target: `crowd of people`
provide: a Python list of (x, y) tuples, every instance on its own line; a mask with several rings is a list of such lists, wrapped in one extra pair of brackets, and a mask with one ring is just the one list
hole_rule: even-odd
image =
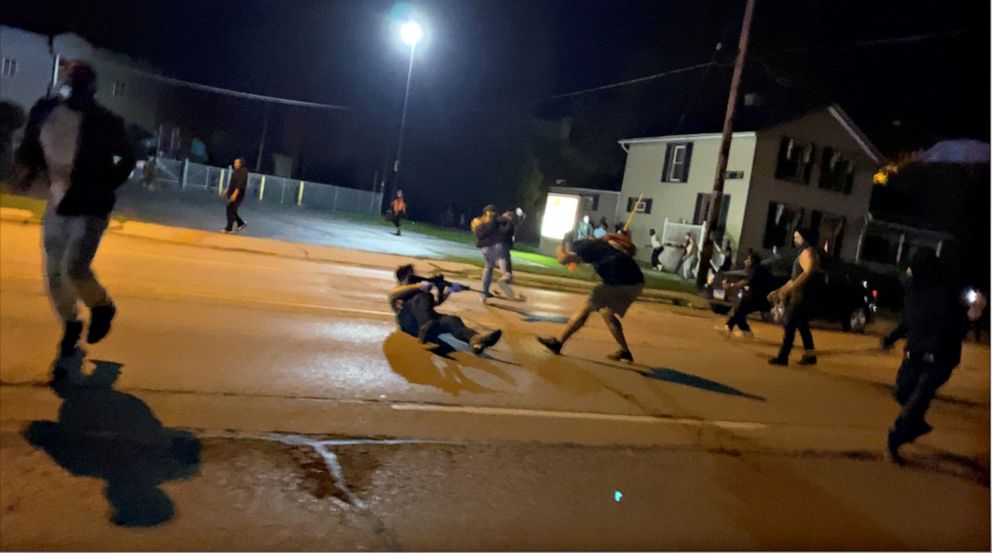
[[(55, 95), (39, 100), (31, 111), (23, 140), (16, 154), (16, 185), (26, 188), (43, 171), (48, 175), (49, 201), (43, 224), (43, 244), (48, 295), (64, 329), (58, 350), (60, 357), (77, 356), (84, 325), (77, 312), (80, 301), (91, 311), (86, 342), (97, 343), (109, 334), (117, 306), (90, 268), (116, 200), (115, 190), (126, 181), (135, 165), (135, 155), (127, 139), (121, 119), (96, 102), (96, 73), (85, 62), (67, 61), (60, 66), (60, 84)], [(948, 267), (930, 250), (919, 250), (909, 265), (903, 314), (899, 326), (880, 343), (885, 350), (905, 338), (903, 359), (896, 378), (895, 396), (902, 409), (887, 437), (887, 452), (898, 462), (900, 446), (932, 431), (924, 416), (938, 388), (946, 382), (961, 359), (961, 347), (969, 322), (977, 319), (985, 305), (985, 297), (973, 291), (963, 298)], [(563, 265), (590, 264), (601, 279), (571, 316), (561, 335), (536, 337), (540, 344), (557, 355), (593, 312), (599, 312), (619, 348), (607, 357), (614, 361), (634, 362), (621, 321), (644, 288), (644, 275), (634, 257), (637, 250), (625, 225), (615, 225), (612, 232), (605, 217), (594, 228), (588, 214), (557, 247), (556, 258)], [(776, 290), (756, 253), (745, 258), (746, 279), (737, 285), (745, 293), (723, 329), (750, 332), (747, 315), (777, 302), (786, 305), (785, 331), (779, 352), (769, 363), (787, 366), (796, 332), (801, 335), (804, 352), (798, 364), (811, 365), (817, 362), (810, 322), (823, 280), (819, 254), (810, 231), (798, 228), (793, 236), (797, 252), (790, 280)], [(449, 334), (479, 354), (494, 346), (502, 336), (501, 330), (482, 332), (469, 327), (461, 318), (436, 311), (452, 294), (472, 289), (437, 277), (418, 276), (411, 265), (403, 265), (395, 271), (396, 284), (387, 298), (400, 329), (424, 343), (436, 342), (442, 334)], [(495, 295), (504, 300), (524, 301), (514, 290), (511, 251), (524, 214), (520, 209), (500, 213), (492, 204), (470, 223), (485, 264), (480, 292), (484, 305)], [(237, 210), (246, 193), (247, 173), (242, 159), (237, 160), (228, 190), (227, 232), (246, 227)], [(696, 237), (687, 232), (678, 269), (688, 279), (695, 268), (698, 252)], [(399, 191), (389, 210), (398, 236), (406, 205)], [(651, 229), (651, 266), (658, 269), (664, 244)], [(493, 269), (499, 269), (498, 294), (491, 293)]]

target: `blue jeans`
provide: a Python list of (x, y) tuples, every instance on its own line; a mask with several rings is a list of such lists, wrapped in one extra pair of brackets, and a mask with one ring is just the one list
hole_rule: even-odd
[(482, 291), (485, 296), (490, 296), (489, 291), (492, 280), (492, 275), (494, 267), (498, 267), (501, 273), (500, 281), (508, 283), (512, 280), (512, 275), (509, 270), (507, 261), (509, 257), (509, 252), (504, 244), (499, 243), (493, 245), (480, 248), (482, 252), (485, 263), (482, 282)]

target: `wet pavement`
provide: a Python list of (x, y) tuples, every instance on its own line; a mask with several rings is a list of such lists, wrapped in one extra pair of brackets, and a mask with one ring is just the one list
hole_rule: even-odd
[(930, 410), (934, 432), (906, 448), (907, 466), (888, 465), (880, 456), (885, 432), (897, 410), (889, 394), (899, 355), (870, 353), (878, 338), (823, 328), (814, 331), (823, 356), (817, 368), (769, 368), (781, 330), (758, 322), (755, 340), (726, 340), (711, 329), (719, 321), (709, 312), (638, 302), (624, 321), (637, 364), (617, 364), (602, 358), (614, 348), (602, 322), (594, 317), (557, 358), (533, 341), (537, 334), (556, 334), (580, 295), (527, 289), (528, 303), (486, 308), (475, 295), (458, 294), (444, 307), (476, 327), (505, 329), (504, 339), (483, 357), (456, 349), (443, 356), (396, 331), (384, 297), (392, 282), (387, 258), (357, 266), (170, 244), (109, 234), (94, 266), (120, 307), (112, 334), (79, 360), (81, 391), (48, 388), (58, 331), (43, 290), (38, 225), (1, 223), (0, 240), (0, 548), (143, 549), (987, 549), (989, 545), (989, 350), (969, 343), (962, 363)]

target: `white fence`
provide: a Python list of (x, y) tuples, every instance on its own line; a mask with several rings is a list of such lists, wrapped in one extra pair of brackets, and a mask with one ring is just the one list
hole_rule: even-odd
[[(382, 194), (309, 181), (253, 173), (249, 173), (246, 196), (265, 204), (293, 205), (313, 209), (376, 214), (380, 212)], [(222, 196), (230, 181), (232, 170), (186, 161), (158, 158), (156, 162), (155, 184), (172, 184), (180, 189), (193, 188), (213, 191)], [(141, 179), (142, 169), (136, 168), (132, 178)]]

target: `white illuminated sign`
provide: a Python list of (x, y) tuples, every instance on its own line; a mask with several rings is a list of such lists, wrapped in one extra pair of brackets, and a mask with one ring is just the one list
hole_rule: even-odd
[(547, 199), (541, 229), (541, 236), (558, 240), (564, 239), (565, 234), (573, 229), (579, 208), (580, 198), (576, 196), (564, 195), (549, 193)]

